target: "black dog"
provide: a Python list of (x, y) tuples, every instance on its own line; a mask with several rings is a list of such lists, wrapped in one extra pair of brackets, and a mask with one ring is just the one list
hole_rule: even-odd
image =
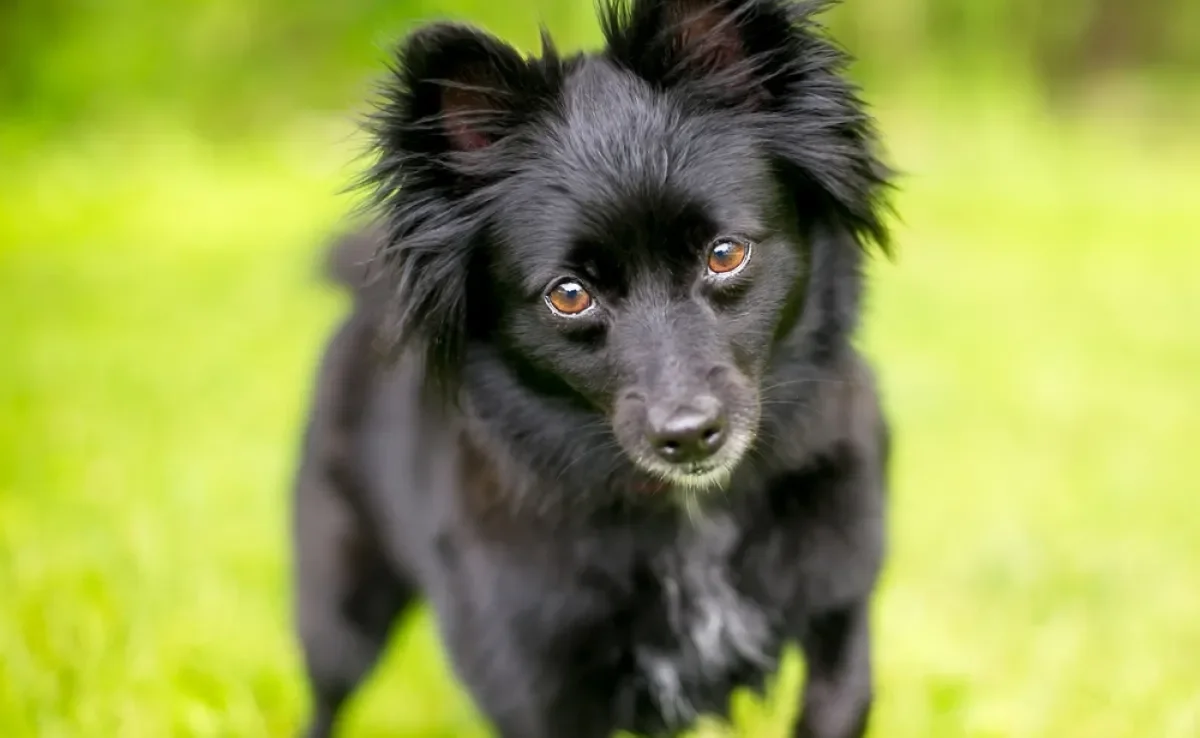
[[(809, 668), (796, 735), (835, 738), (863, 735), (872, 699), (869, 605), (883, 558), (888, 433), (870, 370), (853, 348), (866, 246), (887, 241), (883, 217), (889, 172), (875, 157), (871, 122), (842, 72), (845, 60), (812, 20), (816, 7), (775, 0), (636, 0), (603, 12), (607, 46), (601, 53), (560, 58), (546, 39), (541, 57), (529, 60), (485, 33), (460, 25), (428, 25), (407, 39), (373, 127), (379, 157), (367, 180), (377, 195), (378, 230), (354, 236), (335, 256), (335, 271), (357, 288), (356, 308), (327, 349), (296, 492), (298, 621), (316, 705), (309, 736), (330, 736), (339, 707), (372, 666), (396, 617), (420, 594), (430, 602), (457, 674), (499, 734), (508, 738), (604, 738), (619, 729), (654, 735), (677, 733), (701, 714), (725, 714), (732, 689), (761, 688), (788, 641), (800, 643)], [(352, 267), (376, 254), (385, 280), (361, 280)]]

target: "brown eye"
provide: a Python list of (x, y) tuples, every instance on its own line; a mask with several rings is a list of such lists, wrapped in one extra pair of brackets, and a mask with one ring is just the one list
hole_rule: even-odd
[(573, 280), (565, 280), (554, 286), (545, 298), (553, 310), (560, 314), (568, 316), (576, 316), (589, 309), (593, 303), (591, 296), (580, 283)]
[(750, 254), (750, 245), (744, 241), (731, 239), (722, 239), (714, 244), (709, 251), (707, 262), (707, 267), (711, 274), (723, 275), (735, 272), (745, 264)]

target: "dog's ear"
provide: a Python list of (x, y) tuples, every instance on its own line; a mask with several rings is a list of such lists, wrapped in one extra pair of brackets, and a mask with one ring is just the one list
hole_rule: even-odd
[(613, 1), (604, 17), (603, 23), (610, 56), (651, 83), (667, 88), (684, 86), (707, 97), (732, 103), (755, 102), (780, 92), (782, 82), (777, 73), (792, 43), (790, 31), (794, 19), (787, 3), (775, 0), (633, 0), (629, 4)]
[[(402, 158), (409, 167), (454, 163), (454, 155), (481, 151), (494, 145), (518, 128), (551, 93), (555, 79), (546, 70), (557, 68), (554, 58), (533, 63), (524, 59), (513, 47), (474, 27), (453, 23), (436, 23), (424, 27), (411, 34), (400, 48), (390, 76), (382, 91), (383, 102), (374, 119), (375, 142), (381, 156)], [(548, 49), (548, 56), (553, 57), (553, 49)]]
[(393, 321), (386, 336), (392, 353), (411, 347), (424, 353), (428, 377), (448, 389), (461, 362), (471, 314), (468, 295), (475, 259), (474, 248), (489, 200), (484, 185), (505, 168), (507, 142), (557, 89), (559, 62), (548, 44), (542, 60), (526, 61), (514, 48), (473, 27), (451, 23), (433, 23), (414, 32), (403, 43), (380, 92), (382, 100), (368, 125), (376, 158), (362, 181), (385, 232), (378, 266), (391, 285)]
[(854, 86), (843, 74), (850, 58), (828, 39), (815, 16), (836, 0), (610, 0), (603, 24), (611, 58), (658, 88), (671, 90), (703, 104), (734, 106), (749, 113), (745, 123), (754, 127), (785, 173), (804, 221), (834, 221), (853, 232), (859, 242), (874, 241), (887, 248), (888, 232), (884, 219), (891, 170), (876, 156), (873, 123)]

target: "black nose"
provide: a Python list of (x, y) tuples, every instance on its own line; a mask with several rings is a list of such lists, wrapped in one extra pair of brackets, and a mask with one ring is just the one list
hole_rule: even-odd
[(667, 413), (650, 412), (648, 419), (647, 437), (651, 445), (660, 457), (672, 463), (684, 463), (704, 460), (718, 451), (726, 440), (726, 419), (720, 403), (715, 398), (702, 396), (684, 406)]

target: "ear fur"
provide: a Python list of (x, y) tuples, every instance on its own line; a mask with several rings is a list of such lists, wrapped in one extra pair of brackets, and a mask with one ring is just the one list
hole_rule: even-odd
[(461, 362), (469, 324), (468, 288), (478, 230), (490, 205), (485, 188), (505, 167), (509, 139), (519, 136), (524, 123), (550, 98), (559, 82), (558, 57), (547, 41), (542, 60), (528, 62), (512, 47), (474, 27), (453, 23), (435, 23), (415, 31), (401, 46), (380, 92), (381, 102), (368, 124), (376, 159), (360, 183), (371, 192), (370, 206), (380, 214), (384, 235), (379, 264), (392, 290), (390, 329), (385, 337), (394, 353), (409, 347), (423, 347), (427, 378), (449, 391)]
[(384, 103), (375, 119), (378, 145), (385, 153), (419, 155), (438, 158), (489, 148), (516, 130), (552, 91), (557, 81), (544, 73), (548, 65), (529, 63), (512, 47), (493, 36), (471, 26), (455, 23), (434, 23), (413, 32), (399, 50), (383, 92)]
[(876, 154), (876, 138), (872, 121), (855, 87), (844, 75), (851, 58), (831, 41), (814, 17), (832, 3), (828, 0), (801, 2), (773, 0), (611, 0), (604, 11), (603, 26), (611, 58), (655, 86), (673, 93), (691, 107), (734, 108), (756, 129), (794, 187), (799, 212), (806, 217), (833, 221), (852, 232), (859, 243), (873, 241), (888, 251), (889, 235), (885, 220), (891, 171)]

